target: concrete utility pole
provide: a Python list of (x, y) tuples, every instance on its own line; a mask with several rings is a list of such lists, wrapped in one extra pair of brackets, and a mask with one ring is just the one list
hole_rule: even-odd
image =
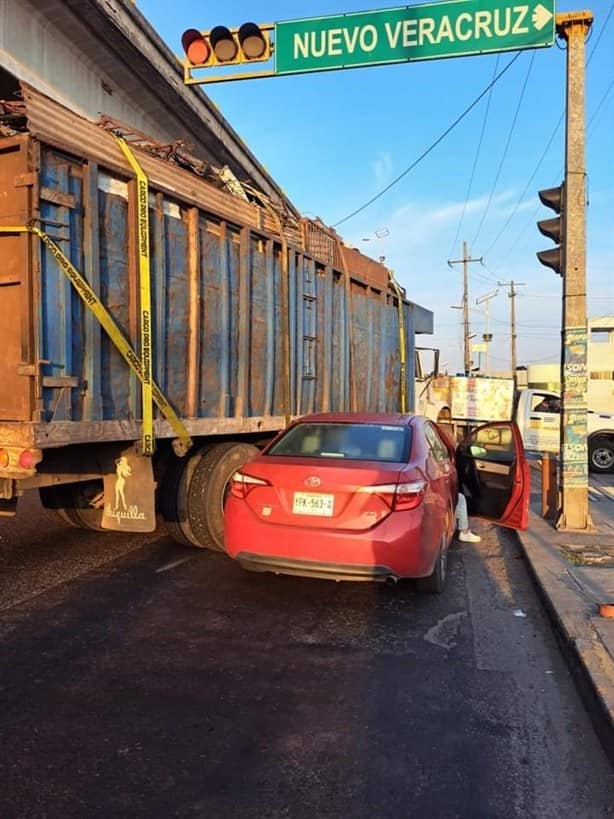
[(469, 376), (471, 372), (470, 338), (469, 309), (468, 280), (468, 264), (475, 262), (482, 262), (482, 257), (478, 258), (469, 258), (468, 253), (467, 242), (463, 241), (463, 258), (458, 260), (448, 260), (448, 266), (461, 263), (463, 264), (463, 298), (462, 303), (464, 335), (464, 367), (465, 375)]
[(485, 353), (485, 373), (488, 377), (489, 371), (489, 347), (491, 339), (491, 335), (489, 331), (489, 304), (490, 300), (498, 295), (499, 291), (496, 289), (476, 299), (476, 305), (484, 303), (485, 307), (485, 320), (483, 337), (483, 341), (486, 346)]
[(511, 314), (510, 318), (511, 326), (511, 367), (514, 384), (514, 390), (517, 390), (517, 375), (516, 370), (517, 366), (516, 343), (517, 338), (516, 325), (515, 298), (517, 294), (514, 286), (523, 286), (527, 283), (511, 281), (507, 282), (498, 281), (498, 285), (501, 286), (509, 287), (510, 291), (507, 298), (510, 298), (510, 310)]
[(585, 214), (586, 207), (585, 130), (585, 40), (593, 20), (591, 11), (562, 13), (556, 16), (557, 34), (567, 42), (566, 140), (563, 218), (564, 222), (563, 257), (563, 315), (561, 369), (562, 403), (560, 462), (561, 509), (556, 525), (558, 529), (584, 530), (591, 527), (588, 506), (588, 463), (586, 402), (587, 380), (586, 255), (586, 237)]

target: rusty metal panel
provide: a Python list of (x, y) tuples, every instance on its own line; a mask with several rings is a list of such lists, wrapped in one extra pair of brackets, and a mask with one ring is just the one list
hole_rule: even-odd
[[(73, 377), (83, 372), (84, 338), (84, 306), (68, 279), (59, 269), (50, 251), (46, 247), (41, 255), (41, 300), (43, 333), (42, 338), (42, 376), (52, 378)], [(39, 205), (41, 227), (49, 234), (78, 269), (83, 268), (83, 221), (81, 217), (82, 187), (82, 174), (81, 163), (76, 163), (58, 151), (42, 151), (40, 171), (41, 193)], [(64, 420), (81, 419), (80, 392), (66, 387), (57, 387), (44, 390), (44, 420)]]
[[(32, 245), (31, 239), (27, 234), (15, 235), (0, 234), (0, 321), (2, 344), (2, 353), (0, 357), (0, 420), (31, 420), (35, 411), (32, 378), (19, 373), (20, 365), (33, 363), (33, 328), (30, 322), (31, 299), (30, 292), (31, 283), (30, 272)], [(32, 190), (30, 186), (21, 184), (29, 170), (29, 140), (23, 137), (4, 140), (0, 143), (0, 225), (26, 225), (30, 217)]]
[(249, 398), (250, 414), (259, 415), (265, 414), (266, 371), (267, 367), (268, 349), (267, 325), (268, 277), (266, 254), (266, 242), (252, 235), (249, 247), (250, 277), (249, 342), (247, 353), (249, 364)]
[[(92, 122), (77, 115), (26, 83), (21, 83), (29, 132), (45, 143), (66, 150), (73, 149), (76, 154), (98, 162), (111, 170), (125, 174), (126, 179), (131, 178), (131, 173), (113, 136)], [(277, 232), (274, 221), (256, 205), (233, 196), (189, 172), (140, 151), (137, 156), (152, 186), (171, 195), (180, 194), (183, 201), (206, 209), (236, 225), (245, 225), (271, 233)], [(287, 225), (284, 230), (288, 241), (297, 246), (301, 241), (300, 227)]]
[(370, 297), (369, 289), (353, 282), (351, 295), (352, 311), (352, 355), (356, 360), (355, 373), (357, 404), (357, 409), (367, 411), (373, 409), (370, 393), (371, 385), (371, 368), (360, 364), (371, 360), (371, 333), (369, 309)]
[(228, 270), (226, 262), (226, 249), (225, 226), (210, 219), (201, 217), (200, 222), (200, 246), (202, 322), (200, 334), (200, 345), (202, 356), (198, 414), (205, 417), (221, 415), (229, 415), (229, 367), (228, 363), (229, 321), (229, 303)]

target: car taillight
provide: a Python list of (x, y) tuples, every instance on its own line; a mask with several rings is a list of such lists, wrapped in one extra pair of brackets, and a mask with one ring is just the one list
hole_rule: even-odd
[(231, 494), (239, 498), (244, 499), (251, 490), (257, 486), (265, 486), (270, 485), (268, 481), (238, 471), (234, 473), (231, 479)]
[(42, 453), (38, 450), (24, 450), (19, 457), (19, 465), (23, 468), (29, 470), (31, 469), (42, 460)]
[(3, 468), (8, 467), (9, 463), (9, 455), (8, 451), (4, 449), (0, 449), (0, 468)]
[(387, 504), (391, 510), (396, 511), (409, 510), (417, 507), (422, 501), (425, 491), (426, 481), (415, 481), (417, 482), (381, 485), (366, 487), (362, 487), (360, 491), (377, 496)]

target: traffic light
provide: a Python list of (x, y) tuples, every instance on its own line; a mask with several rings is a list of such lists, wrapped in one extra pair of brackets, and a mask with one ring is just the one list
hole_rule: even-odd
[(564, 254), (565, 221), (564, 204), (564, 183), (558, 187), (541, 190), (538, 193), (541, 202), (559, 215), (555, 217), (537, 222), (537, 227), (541, 233), (554, 241), (557, 246), (547, 250), (541, 251), (536, 254), (538, 259), (542, 264), (550, 268), (563, 277), (565, 263)]
[(274, 28), (270, 25), (259, 25), (249, 22), (237, 28), (228, 28), (224, 26), (217, 26), (210, 30), (202, 32), (196, 29), (188, 29), (183, 34), (181, 40), (185, 56), (184, 64), (186, 71), (196, 68), (204, 68), (268, 61), (272, 54), (272, 44), (269, 32)]

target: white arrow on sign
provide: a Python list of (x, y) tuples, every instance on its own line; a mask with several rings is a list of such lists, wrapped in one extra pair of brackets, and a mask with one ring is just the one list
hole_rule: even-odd
[(539, 3), (535, 8), (532, 15), (532, 21), (535, 28), (539, 31), (550, 21), (553, 16), (551, 12)]

